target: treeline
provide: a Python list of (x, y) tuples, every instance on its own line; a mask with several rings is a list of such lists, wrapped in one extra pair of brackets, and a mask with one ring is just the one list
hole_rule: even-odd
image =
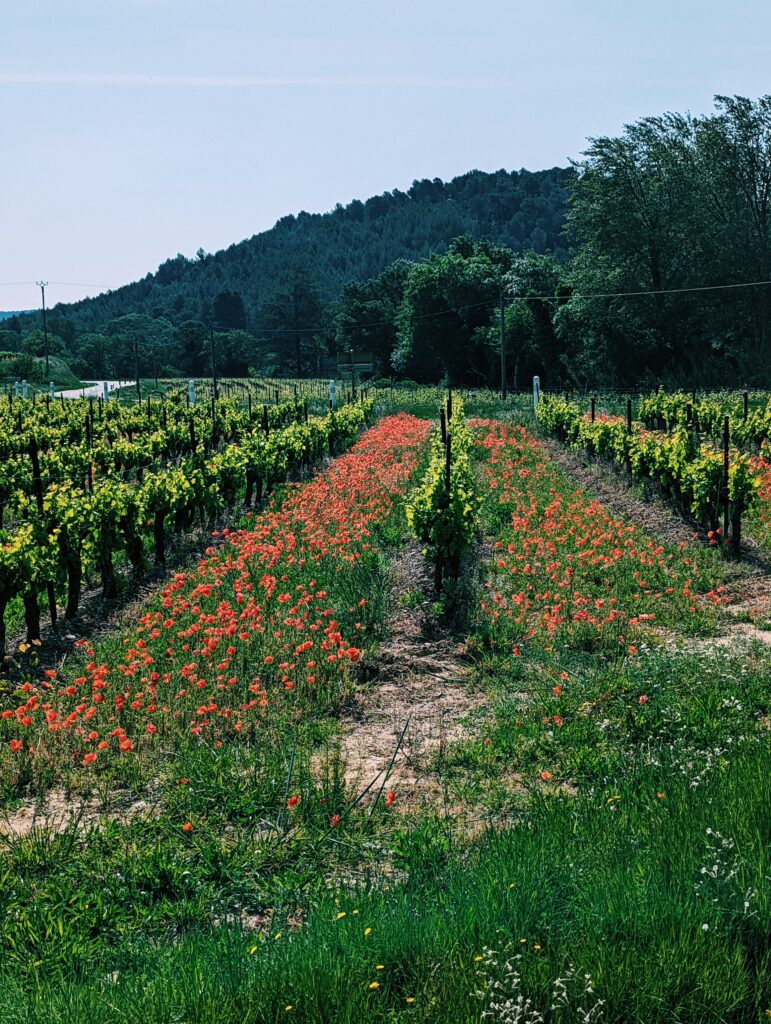
[[(500, 380), (501, 307), (510, 383), (516, 385), (537, 372), (549, 386), (567, 387), (754, 384), (766, 387), (771, 366), (771, 283), (771, 237), (771, 96), (752, 101), (741, 97), (716, 97), (714, 113), (700, 118), (677, 114), (646, 118), (626, 128), (620, 137), (592, 139), (570, 182), (566, 230), (573, 249), (567, 261), (557, 253), (516, 252), (484, 242), (458, 239), (445, 254), (433, 256), (415, 267), (394, 267), (377, 281), (344, 288), (338, 315), (338, 337), (353, 345), (364, 339), (384, 357), (388, 351), (393, 371), (423, 381), (445, 374), (459, 383), (497, 384)], [(363, 327), (363, 320), (380, 321), (377, 327)]]
[[(549, 386), (585, 387), (608, 386), (645, 388), (658, 384), (711, 386), (753, 384), (767, 387), (771, 365), (771, 285), (759, 283), (771, 281), (771, 96), (752, 101), (741, 97), (717, 97), (715, 113), (698, 118), (673, 113), (644, 119), (627, 127), (621, 137), (592, 139), (570, 182), (566, 230), (573, 249), (567, 261), (557, 253), (515, 252), (483, 242), (458, 239), (445, 254), (432, 256), (416, 267), (394, 267), (376, 282), (344, 288), (338, 315), (338, 337), (353, 345), (361, 338), (390, 361), (394, 372), (425, 381), (444, 374), (460, 383), (497, 384), (500, 380), (501, 299), (510, 384), (516, 385), (537, 372)], [(381, 322), (377, 327), (362, 327), (363, 320)]]
[[(325, 356), (336, 351), (336, 303), (346, 283), (375, 279), (397, 260), (415, 262), (442, 250), (457, 236), (487, 237), (514, 250), (568, 252), (563, 231), (567, 183), (573, 172), (557, 168), (545, 171), (473, 171), (446, 183), (438, 179), (417, 181), (405, 193), (398, 190), (339, 207), (327, 214), (301, 214), (282, 218), (272, 229), (213, 255), (201, 251), (192, 259), (178, 255), (138, 282), (79, 303), (54, 306), (49, 315), (51, 345), (83, 376), (123, 376), (134, 373), (134, 340), (140, 332), (141, 373), (151, 375), (153, 362), (165, 372), (204, 373), (209, 369), (209, 323), (215, 324), (220, 372), (238, 374), (251, 367), (263, 374), (314, 374), (322, 368)], [(43, 351), (42, 318), (37, 314), (10, 318), (0, 331), (0, 350), (15, 351), (22, 346), (33, 355)]]
[[(512, 387), (538, 372), (549, 387), (766, 384), (771, 356), (771, 253), (771, 96), (752, 101), (741, 97), (716, 97), (714, 113), (700, 117), (669, 113), (627, 126), (621, 136), (594, 138), (571, 170), (464, 175), (447, 184), (435, 179), (321, 215), (283, 218), (274, 229), (217, 255), (167, 261), (154, 276), (94, 300), (52, 310), (51, 323), (60, 350), (83, 376), (123, 376), (133, 373), (138, 352), (141, 372), (209, 373), (213, 324), (218, 372), (305, 375), (324, 373), (327, 355), (371, 352), (377, 376), (495, 386), (500, 383), (500, 343), (503, 335)], [(0, 334), (0, 349), (42, 350), (39, 316), (8, 320)]]
[[(637, 381), (718, 385), (729, 381), (768, 384), (771, 313), (771, 285), (744, 287), (747, 283), (771, 281), (771, 95), (757, 99), (717, 96), (714, 114), (700, 117), (670, 113), (641, 120), (627, 127), (621, 137), (592, 139), (572, 183), (567, 227), (576, 247), (563, 281), (573, 296), (553, 317), (567, 375), (576, 382), (633, 383)], [(601, 299), (589, 296), (607, 292), (644, 293)]]

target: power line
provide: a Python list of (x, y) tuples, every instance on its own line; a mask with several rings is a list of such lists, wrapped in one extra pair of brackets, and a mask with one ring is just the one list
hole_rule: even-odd
[[(699, 286), (639, 291), (600, 293), (583, 293), (576, 292), (570, 294), (569, 298), (602, 298), (648, 296), (668, 294), (675, 294), (756, 287), (771, 285), (771, 281), (766, 281), (747, 282), (728, 284)], [(523, 296), (524, 299), (547, 299), (554, 300), (556, 296)]]
[[(49, 284), (52, 285), (68, 287), (83, 287), (109, 289), (113, 287), (105, 284), (77, 282), (50, 281)], [(36, 285), (36, 281), (19, 281), (15, 282), (0, 282), (0, 287), (19, 287), (27, 285), (31, 286)]]
[[(637, 297), (723, 290), (767, 286), (771, 286), (771, 280), (717, 285), (694, 286), (679, 288), (622, 292), (586, 293), (575, 292), (563, 297), (564, 301), (576, 298), (583, 299)], [(495, 306), (499, 301), (498, 297), (491, 299), (414, 316), (412, 320), (422, 320), (478, 308)], [(254, 332), (263, 334), (302, 333), (319, 331), (327, 329), (329, 325), (319, 325), (314, 327), (300, 328), (280, 328), (272, 329), (254, 328)], [(547, 295), (529, 295), (511, 296), (512, 301), (543, 301), (554, 302), (559, 301), (561, 297), (553, 294)], [(389, 325), (392, 320), (381, 320), (362, 324), (352, 324), (355, 329)]]
[[(556, 302), (562, 298), (564, 302), (573, 299), (602, 299), (644, 297), (661, 295), (697, 293), (771, 286), (771, 280), (685, 287), (618, 292), (573, 292), (563, 297), (552, 294), (511, 296), (513, 301), (539, 301)], [(497, 297), (475, 303), (471, 303), (417, 315), (412, 320), (423, 320), (479, 308), (495, 306), (500, 301)], [(254, 327), (251, 332), (257, 334), (286, 334), (313, 333), (330, 329), (328, 324), (305, 327), (289, 328), (272, 328)], [(358, 330), (392, 324), (392, 320), (382, 320), (352, 325)], [(108, 287), (102, 285), (59, 282), (49, 282), (52, 284), (82, 287)], [(0, 282), (0, 287), (34, 284), (36, 282)]]

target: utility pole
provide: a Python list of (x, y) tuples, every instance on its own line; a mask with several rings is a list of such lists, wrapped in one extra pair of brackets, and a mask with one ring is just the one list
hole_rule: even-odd
[(507, 395), (507, 378), (506, 355), (505, 321), (504, 316), (505, 309), (504, 304), (504, 288), (501, 282), (499, 296), (500, 332), (500, 364), (501, 386), (501, 396), (504, 400)]
[(49, 351), (47, 325), (47, 317), (45, 301), (45, 288), (49, 282), (40, 280), (36, 283), (41, 288), (42, 298), (43, 330), (44, 332), (45, 359), (45, 378), (47, 382), (50, 376), (49, 363)]
[(138, 339), (134, 334), (133, 341), (136, 387), (138, 400), (141, 404), (142, 397), (139, 368), (139, 360)]
[(218, 399), (218, 390), (216, 374), (215, 361), (214, 329), (212, 323), (210, 323), (210, 345), (211, 367), (211, 371), (213, 386), (213, 393), (215, 401)]

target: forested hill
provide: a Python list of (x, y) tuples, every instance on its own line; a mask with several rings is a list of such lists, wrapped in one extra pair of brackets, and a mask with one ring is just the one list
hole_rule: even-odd
[(55, 307), (55, 313), (74, 322), (78, 331), (98, 330), (106, 321), (129, 312), (167, 318), (176, 324), (191, 319), (209, 319), (215, 297), (223, 292), (236, 293), (243, 301), (246, 327), (257, 324), (265, 313), (274, 321), (276, 302), (298, 277), (313, 288), (322, 305), (337, 298), (344, 283), (373, 279), (399, 258), (414, 260), (444, 249), (456, 235), (485, 236), (516, 251), (527, 249), (564, 255), (566, 250), (563, 226), (566, 209), (566, 185), (572, 173), (567, 167), (541, 171), (472, 171), (446, 183), (438, 179), (415, 182), (406, 193), (398, 190), (338, 207), (326, 214), (301, 213), (284, 217), (271, 229), (213, 254), (199, 253), (193, 260), (180, 255), (163, 263), (156, 272), (139, 281), (81, 302)]

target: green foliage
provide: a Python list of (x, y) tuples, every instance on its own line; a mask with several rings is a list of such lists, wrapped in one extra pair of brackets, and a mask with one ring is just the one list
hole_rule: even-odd
[[(171, 398), (163, 410), (163, 422), (157, 422), (142, 410), (108, 405), (101, 419), (94, 419), (94, 444), (90, 447), (85, 436), (86, 403), (74, 402), (65, 407), (37, 405), (43, 424), (30, 423), (36, 409), (29, 403), (16, 402), (25, 409), (28, 426), (23, 432), (3, 436), (6, 459), (0, 475), (0, 492), (6, 511), (22, 520), (14, 528), (1, 531), (0, 597), (3, 609), (15, 595), (36, 593), (47, 583), (70, 579), (68, 614), (76, 614), (81, 573), (99, 571), (106, 597), (116, 597), (113, 557), (124, 550), (136, 572), (142, 571), (145, 548), (152, 544), (157, 562), (165, 561), (165, 533), (171, 520), (176, 528), (190, 527), (197, 512), (203, 517), (223, 507), (235, 507), (248, 493), (248, 479), (260, 482), (258, 496), (291, 472), (317, 461), (324, 453), (342, 451), (358, 437), (373, 409), (369, 399), (303, 422), (303, 403), (295, 399), (270, 407), (268, 436), (232, 399), (217, 404), (219, 431), (231, 441), (207, 454), (201, 444), (191, 453), (187, 419), (192, 419), (203, 441), (214, 442), (213, 426), (203, 405), (188, 411), (179, 399)], [(41, 517), (34, 503), (30, 462), (25, 453), (31, 437), (49, 449), (41, 457), (47, 483)], [(176, 461), (156, 469), (145, 468), (168, 458), (175, 449), (179, 452)], [(90, 467), (92, 487), (73, 487), (72, 479), (85, 479)], [(146, 431), (128, 441), (131, 427)]]
[(435, 255), (412, 268), (405, 281), (404, 296), (398, 315), (398, 343), (392, 358), (393, 365), (402, 374), (417, 381), (433, 381), (440, 373), (456, 384), (466, 384), (489, 378), (494, 358), (487, 348), (485, 330), (500, 293), (504, 274), (510, 269), (512, 254), (509, 250), (460, 237), (454, 241), (447, 253)]
[[(755, 100), (717, 96), (715, 113), (699, 117), (670, 113), (645, 118), (626, 126), (621, 136), (592, 138), (573, 179), (567, 227), (578, 245), (567, 276), (573, 296), (558, 312), (554, 321), (562, 349), (561, 376), (581, 385), (632, 385), (660, 380), (722, 384), (726, 377), (763, 380), (769, 364), (768, 336), (771, 325), (771, 290), (762, 287), (703, 291), (704, 286), (766, 281), (771, 258), (771, 208), (767, 202), (771, 148), (771, 95)], [(592, 294), (626, 293), (597, 300)], [(637, 292), (658, 293), (643, 298)]]
[[(711, 531), (717, 531), (721, 526), (726, 493), (723, 453), (712, 446), (700, 444), (693, 431), (679, 426), (670, 435), (645, 430), (634, 424), (631, 434), (624, 420), (619, 417), (599, 416), (593, 423), (577, 404), (559, 396), (543, 395), (536, 411), (537, 419), (545, 429), (556, 434), (571, 447), (583, 448), (593, 455), (608, 458), (628, 467), (634, 476), (653, 483), (685, 512), (691, 514)], [(735, 448), (730, 450), (727, 495), (735, 545), (739, 544), (741, 516), (752, 508), (760, 488), (760, 478), (747, 455)], [(671, 403), (662, 395), (640, 404), (647, 417), (653, 407), (661, 408), (663, 417), (668, 417)]]
[(451, 408), (451, 415), (447, 414), (447, 436), (445, 441), (439, 431), (435, 432), (431, 444), (430, 458), (421, 482), (411, 495), (406, 507), (407, 522), (415, 538), (426, 545), (427, 552), (435, 566), (436, 590), (441, 590), (445, 575), (454, 580), (458, 579), (461, 554), (471, 545), (475, 535), (479, 505), (471, 459), (472, 437), (465, 420), (462, 401), (456, 397), (446, 404), (443, 411)]

